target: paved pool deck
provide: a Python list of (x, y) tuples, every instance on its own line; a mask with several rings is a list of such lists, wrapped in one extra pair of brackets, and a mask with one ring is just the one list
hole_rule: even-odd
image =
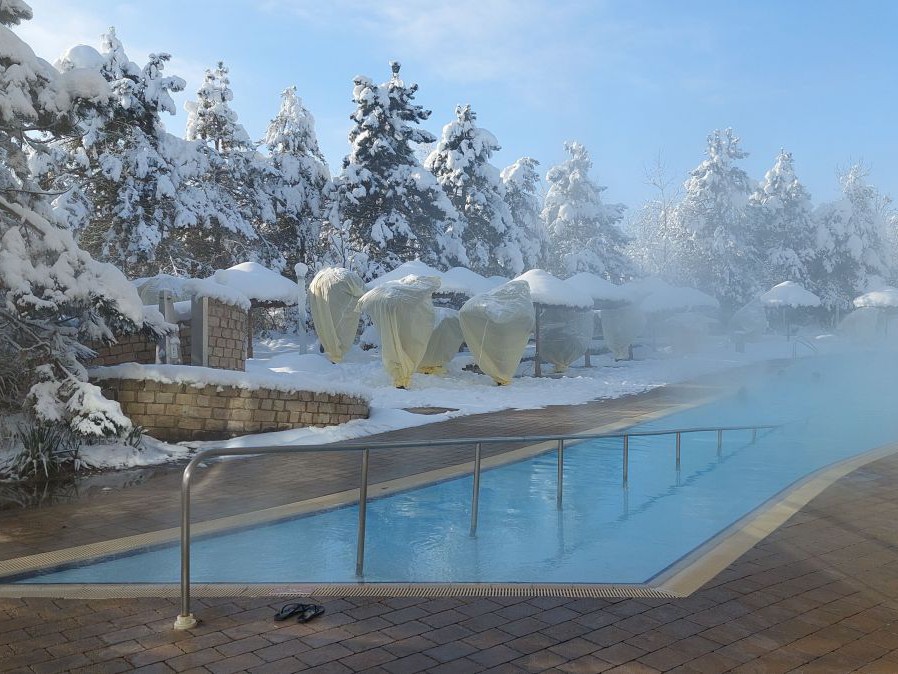
[[(0, 596), (0, 671), (7, 672), (385, 672), (727, 672), (898, 672), (898, 457), (890, 456), (862, 466), (832, 484), (689, 597), (621, 599), (546, 597), (321, 597), (327, 614), (306, 625), (271, 620), (275, 610), (289, 599), (278, 597), (195, 597), (193, 604), (201, 624), (180, 633), (171, 627), (179, 606), (175, 598), (81, 599)], [(179, 471), (163, 470), (143, 484), (119, 491), (86, 494), (70, 503), (0, 513), (0, 561), (175, 526)], [(283, 463), (283, 457), (224, 462), (210, 466), (197, 486), (196, 519), (230, 515), (356, 487), (359, 458), (312, 455)], [(721, 393), (734, 385), (734, 375), (721, 375), (636, 396), (578, 406), (467, 417), (381, 436), (377, 440), (573, 432), (605, 425), (626, 424)], [(372, 484), (471, 460), (469, 447), (409, 455), (384, 455), (372, 463)], [(258, 477), (270, 485), (263, 495), (253, 485)]]

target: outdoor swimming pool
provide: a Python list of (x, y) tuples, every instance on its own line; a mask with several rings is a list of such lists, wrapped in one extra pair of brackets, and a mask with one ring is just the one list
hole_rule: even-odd
[[(478, 534), (470, 538), (471, 477), (461, 478), (369, 501), (364, 580), (369, 582), (594, 583), (644, 583), (795, 481), (824, 466), (898, 439), (894, 359), (880, 354), (857, 354), (836, 359), (808, 359), (770, 368), (765, 365), (734, 397), (638, 426), (639, 430), (758, 424), (785, 424), (782, 428), (761, 434), (753, 445), (750, 431), (726, 433), (720, 457), (715, 433), (683, 436), (681, 470), (676, 472), (673, 437), (630, 438), (629, 488), (622, 488), (621, 440), (590, 441), (565, 448), (564, 509), (556, 510), (556, 456), (554, 451), (526, 461), (486, 471), (482, 474)], [(192, 547), (193, 582), (355, 583), (357, 507), (348, 506), (238, 532), (195, 540)], [(19, 580), (28, 583), (170, 583), (178, 581), (179, 548), (175, 545)]]

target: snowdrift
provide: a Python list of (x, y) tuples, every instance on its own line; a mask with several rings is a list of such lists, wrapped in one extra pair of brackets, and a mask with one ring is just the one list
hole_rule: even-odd
[(361, 278), (355, 273), (343, 268), (324, 268), (317, 273), (309, 285), (308, 295), (313, 324), (318, 338), (328, 357), (334, 363), (339, 363), (354, 342), (359, 322), (358, 300), (365, 292), (365, 287)]
[(380, 338), (383, 366), (391, 376), (394, 386), (407, 389), (411, 382), (411, 377), (422, 361), (434, 328), (435, 313), (432, 301), (433, 292), (441, 287), (439, 277), (409, 275), (397, 281), (389, 281), (370, 290), (358, 300), (358, 308), (366, 312), (377, 328)]
[(477, 295), (466, 302), (459, 311), (459, 319), (464, 338), (479, 367), (500, 385), (508, 384), (514, 376), (534, 325), (534, 310), (528, 283), (522, 280), (509, 282), (487, 292)]

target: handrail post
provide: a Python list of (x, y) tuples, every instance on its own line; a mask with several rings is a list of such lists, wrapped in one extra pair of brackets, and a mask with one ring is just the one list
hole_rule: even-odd
[(367, 495), (370, 449), (363, 449), (362, 460), (359, 493), (358, 529), (357, 544), (356, 576), (361, 577), (363, 575), (365, 544), (366, 524)]
[(184, 470), (181, 486), (181, 530), (180, 534), (181, 554), (181, 577), (180, 581), (181, 609), (174, 623), (174, 630), (187, 630), (196, 626), (197, 621), (190, 611), (190, 482), (193, 468), (196, 464), (197, 458), (195, 457)]
[(480, 479), (481, 467), (481, 459), (482, 443), (475, 443), (475, 451), (473, 481), (472, 501), (471, 512), (470, 537), (476, 536), (478, 520), (479, 498)]
[(623, 452), (622, 456), (623, 460), (623, 485), (624, 487), (628, 486), (628, 481), (629, 439), (629, 435), (624, 434), (623, 439)]
[(717, 456), (720, 457), (722, 452), (722, 445), (723, 431), (719, 429), (717, 431)]
[(563, 492), (563, 475), (564, 453), (564, 439), (560, 439), (558, 442), (557, 459), (557, 489), (556, 506), (558, 510), (562, 510)]
[(681, 433), (677, 431), (676, 436), (676, 469), (678, 472), (681, 468)]

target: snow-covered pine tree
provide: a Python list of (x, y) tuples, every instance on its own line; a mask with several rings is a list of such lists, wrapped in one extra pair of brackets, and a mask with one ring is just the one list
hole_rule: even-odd
[(422, 143), (432, 143), (436, 137), (416, 126), (432, 114), (413, 102), (418, 85), (405, 85), (399, 76), (400, 63), (391, 62), (392, 78), (387, 82), (376, 86), (368, 77), (360, 76), (354, 79), (353, 100), (358, 107), (351, 117), (355, 125), (349, 135), (352, 150), (344, 160), (342, 172), (335, 180), (335, 216), (330, 220), (326, 234), (330, 258), (341, 261), (369, 279), (392, 269), (404, 261), (418, 258), (434, 267), (468, 263), (462, 242), (463, 222), (432, 174), (421, 166), (415, 156), (415, 145)]
[(220, 61), (214, 70), (207, 70), (195, 101), (187, 101), (184, 106), (188, 113), (185, 139), (202, 141), (207, 160), (206, 171), (194, 178), (196, 188), (207, 190), (211, 203), (201, 227), (190, 228), (184, 239), (184, 246), (197, 252), (197, 265), (206, 273), (244, 261), (256, 261), (276, 269), (284, 268), (284, 259), (275, 248), (260, 238), (259, 231), (264, 224), (275, 221), (275, 212), (271, 195), (266, 190), (270, 168), (258, 153), (230, 104), (233, 99), (227, 68)]
[(501, 171), (500, 177), (505, 187), (505, 199), (511, 212), (512, 218), (520, 235), (520, 247), (525, 269), (545, 268), (549, 244), (548, 234), (540, 217), (541, 199), (538, 192), (540, 178), (536, 168), (540, 162), (530, 157), (523, 157)]
[(716, 295), (726, 313), (744, 305), (758, 290), (758, 262), (752, 234), (748, 225), (746, 207), (753, 185), (746, 173), (734, 163), (748, 155), (739, 146), (739, 140), (730, 129), (713, 131), (708, 137), (707, 158), (691, 172), (684, 186), (684, 199), (678, 204), (671, 228), (671, 251), (676, 257), (680, 281)]
[(325, 218), (331, 187), (330, 173), (324, 157), (319, 148), (314, 128), (314, 119), (297, 95), (295, 86), (283, 91), (279, 113), (269, 124), (263, 143), (268, 147), (272, 170), (269, 174), (266, 189), (272, 195), (275, 218), (272, 222), (263, 223), (262, 236), (278, 250), (286, 261), (286, 269), (292, 270), (298, 261), (313, 269), (318, 254), (322, 222)]
[(131, 276), (154, 275), (162, 267), (187, 265), (178, 246), (175, 230), (196, 223), (195, 202), (181, 188), (184, 170), (191, 164), (183, 159), (190, 152), (184, 141), (166, 133), (159, 113), (175, 114), (175, 107), (170, 93), (184, 90), (183, 78), (163, 76), (164, 65), (171, 57), (167, 54), (152, 54), (143, 69), (129, 60), (114, 28), (103, 36), (103, 54), (83, 45), (70, 49), (58, 64), (63, 71), (81, 67), (98, 71), (110, 85), (114, 96), (81, 122), (82, 133), (62, 140), (56, 148), (65, 152), (65, 163), (49, 167), (46, 177), (54, 177), (69, 188), (57, 201), (57, 208), (81, 216), (77, 225), (79, 244), (99, 259), (113, 263)]
[(781, 150), (773, 166), (750, 197), (748, 216), (755, 248), (759, 256), (760, 285), (766, 288), (787, 280), (797, 282), (807, 286), (809, 280), (807, 266), (813, 257), (816, 240), (816, 224), (813, 219), (811, 200), (807, 191), (795, 175), (791, 153)]
[(840, 177), (842, 199), (819, 206), (813, 214), (818, 224), (817, 251), (810, 268), (813, 288), (819, 294), (824, 305), (832, 310), (843, 310), (849, 308), (852, 299), (868, 290), (882, 285), (891, 274), (885, 248), (886, 239), (884, 206), (887, 202), (875, 187), (867, 183), (868, 170), (862, 165), (856, 163)]
[(462, 237), (471, 269), (485, 276), (498, 275), (513, 277), (523, 272), (524, 263), (521, 249), (522, 237), (505, 200), (505, 187), (496, 168), (490, 162), (491, 155), (501, 147), (494, 135), (476, 125), (476, 115), (469, 105), (456, 107), (456, 119), (444, 126), (438, 145), (425, 161), (425, 167), (434, 174), (455, 208), (467, 221)]
[(95, 436), (118, 433), (131, 427), (117, 404), (103, 399), (98, 388), (87, 382), (86, 371), (78, 360), (88, 354), (82, 340), (110, 338), (112, 329), (133, 329), (143, 321), (142, 307), (136, 292), (117, 268), (97, 262), (77, 246), (66, 224), (55, 219), (49, 195), (42, 191), (28, 164), (27, 155), (43, 152), (46, 142), (78, 131), (76, 114), (108, 102), (110, 91), (100, 74), (76, 68), (60, 74), (7, 27), (31, 18), (31, 8), (20, 0), (0, 1), (0, 105), (0, 400), (7, 408), (26, 408), (42, 423), (64, 423), (76, 433)]
[(595, 273), (616, 283), (631, 276), (632, 266), (625, 252), (627, 238), (618, 226), (626, 207), (621, 204), (604, 204), (600, 195), (607, 187), (597, 185), (588, 175), (593, 164), (585, 147), (577, 142), (566, 142), (565, 149), (571, 158), (549, 169), (546, 177), (548, 188), (541, 216), (546, 225), (550, 241), (549, 266), (553, 272), (564, 277), (583, 271)]

